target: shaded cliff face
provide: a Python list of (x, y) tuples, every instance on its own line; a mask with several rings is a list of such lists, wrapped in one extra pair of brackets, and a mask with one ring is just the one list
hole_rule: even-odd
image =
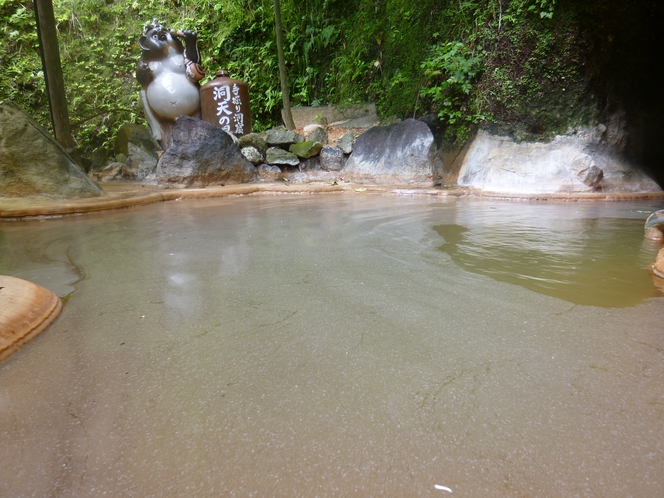
[[(469, 78), (466, 97), (448, 99), (458, 115), (440, 111), (442, 131), (446, 140), (464, 136), (451, 130), (460, 123), (473, 122), (497, 135), (506, 135), (520, 142), (548, 142), (556, 136), (573, 134), (585, 129), (596, 129), (601, 132), (600, 143), (623, 153), (629, 161), (643, 169), (664, 185), (664, 169), (659, 148), (664, 136), (664, 101), (658, 76), (662, 58), (661, 21), (664, 17), (664, 2), (657, 0), (562, 0), (540, 3), (529, 0), (506, 0), (500, 3), (501, 11), (475, 14), (476, 20), (482, 23), (472, 36), (462, 40), (472, 53), (481, 56), (481, 66), (473, 80)], [(439, 82), (432, 81), (440, 86), (447, 98), (452, 91)], [(553, 10), (539, 12), (539, 4)], [(432, 112), (439, 111), (434, 104)]]
[(659, 0), (596, 0), (588, 2), (577, 2), (579, 26), (589, 43), (589, 64), (587, 75), (590, 90), (598, 97), (599, 110), (605, 116), (618, 112), (624, 113), (626, 136), (625, 150), (628, 156), (644, 167), (660, 184), (664, 186), (664, 162), (662, 158), (662, 145), (664, 141), (664, 101), (662, 90), (661, 67), (664, 60), (662, 52), (664, 48), (661, 25), (664, 19), (664, 3)]

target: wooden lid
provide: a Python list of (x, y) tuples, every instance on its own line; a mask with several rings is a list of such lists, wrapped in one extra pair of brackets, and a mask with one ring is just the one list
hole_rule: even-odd
[(62, 304), (59, 298), (49, 290), (30, 282), (18, 278), (0, 275), (0, 361), (8, 357), (48, 327), (59, 314), (62, 308)]

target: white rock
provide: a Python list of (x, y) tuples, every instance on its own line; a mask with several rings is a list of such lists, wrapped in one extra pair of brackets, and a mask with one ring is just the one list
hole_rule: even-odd
[(321, 128), (323, 127), (319, 124), (307, 124), (303, 129), (304, 133), (307, 134), (311, 133), (317, 129), (317, 128)]
[(626, 161), (614, 147), (597, 145), (586, 132), (571, 136), (557, 136), (549, 143), (516, 142), (509, 137), (497, 136), (481, 130), (472, 143), (459, 173), (458, 184), (492, 192), (507, 193), (543, 194), (561, 192), (590, 192), (599, 189), (605, 192), (636, 192), (661, 190), (655, 181)]

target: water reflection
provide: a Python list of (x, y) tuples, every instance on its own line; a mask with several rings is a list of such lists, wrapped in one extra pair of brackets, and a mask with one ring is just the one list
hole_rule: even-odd
[(652, 259), (652, 249), (648, 242), (644, 242), (642, 221), (637, 219), (612, 218), (531, 216), (527, 209), (520, 215), (504, 221), (498, 212), (493, 216), (485, 213), (482, 219), (471, 224), (443, 224), (432, 227), (446, 241), (439, 249), (448, 254), (456, 264), (469, 271), (490, 277), (496, 280), (522, 286), (535, 292), (565, 300), (575, 304), (608, 307), (625, 307), (637, 305), (647, 298), (664, 295), (653, 283), (647, 269)]

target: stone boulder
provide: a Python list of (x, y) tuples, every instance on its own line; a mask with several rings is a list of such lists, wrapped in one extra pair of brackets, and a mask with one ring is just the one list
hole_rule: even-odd
[(129, 179), (143, 180), (150, 174), (155, 172), (156, 167), (159, 157), (158, 152), (162, 150), (152, 135), (148, 128), (137, 124), (127, 123), (122, 126), (117, 132), (114, 150), (116, 157), (123, 155), (128, 158), (124, 161), (130, 174)]
[(214, 183), (242, 183), (254, 181), (256, 174), (256, 168), (242, 154), (230, 135), (215, 125), (189, 116), (181, 116), (176, 121), (172, 133), (173, 143), (162, 155), (157, 166), (156, 176), (159, 184), (184, 186), (203, 185)]
[(106, 193), (75, 163), (60, 144), (54, 139), (26, 113), (13, 102), (6, 102), (0, 105), (0, 197), (30, 197), (34, 196), (59, 199), (94, 197), (102, 196)]
[(106, 182), (125, 181), (137, 180), (136, 174), (123, 162), (111, 162), (100, 170), (90, 172), (90, 176), (96, 181), (104, 183)]
[(122, 153), (129, 157), (130, 151), (129, 144), (133, 144), (147, 151), (157, 159), (157, 152), (162, 149), (153, 137), (148, 128), (139, 124), (127, 123), (120, 127), (116, 136), (114, 147), (114, 151), (116, 155)]
[(283, 149), (278, 147), (271, 147), (267, 150), (266, 157), (266, 162), (271, 165), (296, 166), (298, 165), (300, 161), (298, 157), (294, 154)]
[[(292, 116), (294, 121), (295, 127), (299, 129), (314, 123), (322, 125), (327, 124), (345, 125), (347, 127), (365, 127), (366, 122), (371, 127), (378, 119), (375, 103), (367, 103), (369, 104), (351, 105), (335, 105), (304, 107), (291, 107)], [(361, 122), (365, 124), (357, 124)]]
[(268, 148), (267, 142), (265, 140), (260, 134), (256, 133), (249, 133), (251, 134), (244, 135), (238, 138), (238, 146), (241, 148), (249, 147), (253, 147), (259, 151), (264, 157)]
[(355, 140), (355, 132), (348, 132), (341, 137), (337, 143), (337, 147), (338, 147), (346, 154), (350, 154), (353, 152), (353, 148)]
[(664, 210), (660, 210), (653, 213), (647, 218), (645, 226), (645, 236), (650, 239), (658, 241), (664, 241)]
[(411, 119), (407, 119), (398, 123), (383, 127), (373, 127), (358, 137), (354, 145), (353, 152), (344, 167), (344, 172), (348, 177), (377, 179), (386, 182), (394, 181), (399, 182), (432, 182), (432, 161), (436, 148), (433, 135), (428, 126), (423, 122)]
[(319, 157), (320, 168), (325, 171), (338, 171), (342, 170), (346, 162), (346, 157), (340, 148), (331, 146), (324, 146), (321, 151)]
[(268, 130), (265, 134), (265, 140), (270, 147), (280, 147), (287, 150), (291, 145), (305, 141), (305, 137), (292, 131), (276, 128)]
[(265, 158), (258, 149), (252, 146), (247, 147), (242, 147), (241, 151), (244, 157), (253, 164), (257, 165), (264, 162)]
[(319, 126), (315, 126), (317, 127), (308, 135), (307, 140), (320, 143), (323, 145), (327, 145), (329, 141), (329, 136), (325, 129)]
[(314, 156), (300, 161), (299, 166), (298, 164), (299, 171), (304, 172), (310, 172), (317, 171), (321, 169), (320, 156)]
[(280, 168), (275, 165), (262, 164), (257, 168), (259, 177), (266, 181), (276, 181), (282, 178), (282, 172)]
[(289, 151), (297, 156), (302, 159), (307, 159), (311, 157), (315, 156), (319, 154), (323, 146), (320, 142), (316, 142), (307, 140), (309, 141), (297, 143), (290, 146)]
[(516, 142), (509, 137), (493, 135), (486, 131), (480, 131), (472, 142), (459, 172), (458, 184), (492, 192), (533, 194), (562, 193), (578, 193), (598, 191), (609, 192), (649, 192), (661, 190), (655, 182), (624, 159), (619, 149), (608, 144), (599, 143), (592, 131), (582, 132), (573, 135), (557, 136), (549, 143)]

